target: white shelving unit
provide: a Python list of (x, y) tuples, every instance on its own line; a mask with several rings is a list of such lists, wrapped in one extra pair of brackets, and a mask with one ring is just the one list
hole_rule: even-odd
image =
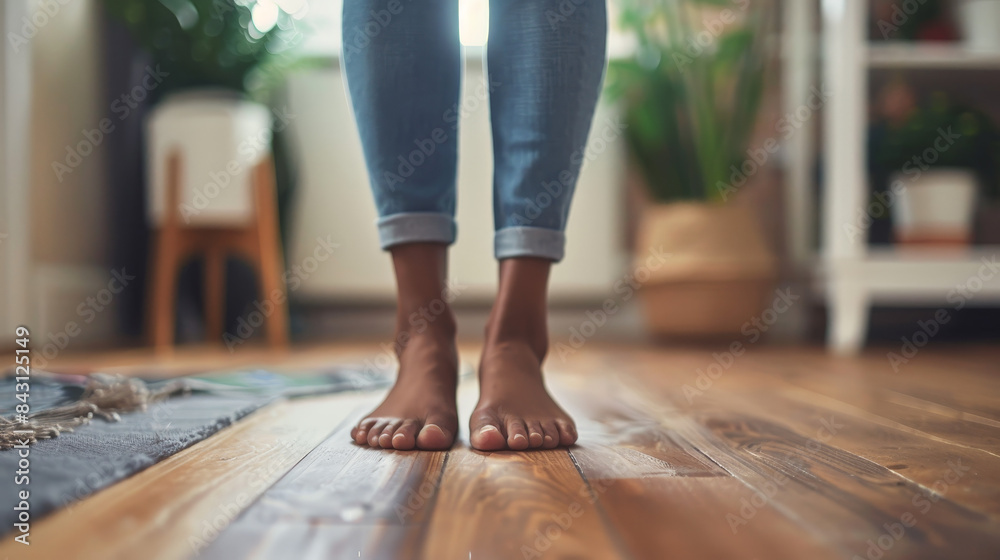
[(911, 44), (878, 44), (867, 47), (867, 56), (868, 66), (872, 68), (914, 68), (937, 69), (994, 70), (1000, 70), (1000, 53), (989, 53), (970, 51), (958, 45), (940, 44), (915, 45)]
[[(823, 251), (821, 268), (829, 309), (828, 345), (835, 351), (848, 354), (858, 351), (864, 343), (870, 306), (875, 303), (893, 305), (939, 305), (951, 311), (960, 296), (968, 306), (1000, 305), (1000, 274), (983, 262), (1000, 261), (1000, 247), (974, 247), (964, 251), (868, 248), (866, 235), (857, 235), (853, 227), (863, 227), (868, 188), (865, 159), (869, 71), (873, 68), (913, 68), (960, 69), (970, 71), (1000, 71), (1000, 54), (972, 53), (958, 46), (870, 45), (867, 36), (868, 0), (823, 0), (825, 68), (824, 81), (832, 92), (825, 117), (825, 146), (826, 176), (822, 208), (823, 228)], [(959, 286), (965, 286), (970, 297), (956, 295)]]

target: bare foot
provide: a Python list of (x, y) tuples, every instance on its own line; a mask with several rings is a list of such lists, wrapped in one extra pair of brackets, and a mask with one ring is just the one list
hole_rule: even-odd
[(399, 355), (400, 370), (395, 384), (381, 404), (357, 424), (351, 435), (358, 444), (389, 449), (407, 450), (411, 449), (440, 450), (450, 448), (455, 440), (458, 425), (455, 400), (458, 360), (453, 337), (449, 339), (436, 334), (423, 333), (412, 337)]
[(480, 366), (480, 400), (470, 419), (470, 441), (474, 448), (487, 451), (504, 449), (521, 450), (532, 448), (552, 448), (572, 445), (578, 439), (575, 424), (551, 397), (544, 386), (541, 370), (542, 356), (537, 355), (526, 342), (502, 342), (486, 345)]
[(544, 385), (541, 367), (548, 347), (545, 304), (548, 273), (551, 263), (540, 259), (517, 258), (501, 261), (500, 290), (487, 327), (486, 339), (479, 369), (480, 399), (470, 419), (470, 441), (473, 448), (488, 451), (506, 449), (519, 450), (573, 445), (578, 437), (574, 422), (550, 396)]
[(407, 450), (411, 449), (442, 450), (452, 447), (457, 433), (456, 391), (458, 370), (458, 359), (455, 341), (455, 320), (442, 293), (445, 247), (428, 244), (412, 244), (393, 249), (393, 258), (400, 290), (397, 317), (396, 351), (400, 365), (396, 382), (382, 403), (352, 429), (351, 436), (357, 444), (387, 449)]

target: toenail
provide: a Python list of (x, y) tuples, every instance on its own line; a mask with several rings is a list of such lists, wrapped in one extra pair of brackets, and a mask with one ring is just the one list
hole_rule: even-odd
[(521, 439), (525, 439), (525, 436), (521, 434), (515, 434), (513, 437), (514, 440), (516, 440), (519, 438)]
[(499, 432), (499, 431), (495, 426), (489, 425), (487, 425), (482, 428), (481, 429), (479, 433), (484, 434), (489, 431), (494, 431)]

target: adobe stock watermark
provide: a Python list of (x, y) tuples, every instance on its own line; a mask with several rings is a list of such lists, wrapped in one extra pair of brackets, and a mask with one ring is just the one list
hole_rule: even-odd
[(43, 370), (48, 364), (50, 360), (54, 359), (69, 346), (73, 339), (80, 335), (86, 326), (90, 324), (110, 305), (117, 295), (121, 293), (136, 279), (135, 275), (128, 274), (124, 267), (117, 270), (111, 270), (109, 279), (105, 287), (86, 297), (75, 309), (77, 316), (81, 318), (82, 323), (72, 320), (68, 321), (61, 330), (47, 333), (46, 340), (35, 357), (34, 365)]
[(77, 476), (72, 489), (65, 492), (60, 496), (60, 501), (64, 510), (69, 513), (73, 513), (80, 501), (108, 485), (108, 479), (114, 479), (115, 473), (123, 471), (123, 465), (116, 464), (109, 456), (102, 456), (92, 459), (90, 466), (92, 470), (83, 476)]
[[(127, 466), (121, 463), (132, 460), (128, 457), (116, 457), (103, 455), (92, 460), (90, 464), (90, 470), (84, 474), (78, 474), (71, 488), (62, 493), (59, 500), (63, 509), (68, 513), (73, 513), (81, 500), (108, 486), (110, 482), (116, 479), (123, 469), (127, 470)], [(158, 436), (164, 430), (171, 429), (172, 421), (180, 409), (170, 406), (171, 399), (164, 399), (149, 403), (142, 409), (149, 419), (152, 433)]]
[[(228, 526), (279, 478), (286, 469), (279, 461), (268, 461), (262, 468), (254, 470), (249, 481), (244, 481), (240, 488), (240, 492), (225, 502), (221, 503), (203, 517), (200, 523), (198, 533), (188, 536), (187, 542), (192, 555), (196, 556), (218, 537), (224, 529)], [(278, 449), (273, 451), (277, 456), (291, 451), (296, 445), (294, 438), (284, 438), (277, 445)]]
[(946, 296), (946, 301), (954, 305), (952, 309), (942, 308), (937, 309), (929, 319), (917, 321), (917, 328), (908, 336), (901, 337), (901, 345), (898, 352), (893, 351), (887, 352), (886, 357), (894, 372), (898, 373), (902, 367), (914, 359), (921, 349), (928, 345), (930, 341), (942, 331), (944, 325), (951, 321), (951, 313), (962, 309), (983, 290), (984, 286), (995, 278), (1000, 271), (1000, 265), (997, 261), (997, 255), (993, 254), (989, 258), (983, 257), (976, 273), (950, 290)]
[(399, 184), (405, 183), (417, 170), (437, 154), (440, 147), (456, 136), (460, 119), (469, 115), (488, 105), (489, 95), (501, 84), (487, 78), (489, 82), (481, 82), (471, 93), (466, 95), (457, 103), (443, 112), (441, 118), (442, 126), (437, 126), (424, 135), (413, 140), (414, 149), (404, 154), (399, 154), (393, 161), (396, 166), (395, 170), (382, 169), (381, 176), (386, 187), (394, 192)]
[(895, 38), (902, 26), (906, 25), (915, 14), (917, 14), (921, 7), (927, 3), (927, 0), (903, 0), (900, 4), (894, 3), (892, 5), (891, 15), (888, 20), (882, 18), (877, 21), (877, 26), (883, 38), (887, 40)]
[(428, 505), (431, 499), (439, 487), (442, 477), (438, 477), (435, 481), (428, 480), (424, 480), (417, 489), (407, 488), (407, 500), (403, 503), (398, 503), (395, 507), (395, 511), (397, 519), (401, 525), (409, 518)]
[(942, 154), (948, 151), (963, 136), (952, 131), (951, 127), (946, 128), (942, 127), (938, 129), (938, 135), (932, 143), (919, 154), (913, 155), (900, 169), (905, 178), (893, 180), (888, 191), (884, 195), (880, 190), (874, 193), (875, 200), (868, 203), (865, 207), (857, 209), (854, 222), (844, 223), (842, 227), (845, 233), (852, 242), (863, 238), (874, 219), (884, 217), (896, 202), (901, 194), (905, 191), (907, 182), (917, 180), (939, 160)]
[(560, 171), (553, 180), (541, 182), (541, 188), (534, 197), (524, 199), (525, 207), (523, 212), (513, 212), (512, 219), (512, 226), (529, 226), (540, 217), (545, 209), (552, 205), (555, 200), (563, 196), (567, 196), (577, 179), (581, 168), (584, 163), (594, 161), (607, 151), (609, 147), (623, 137), (624, 132), (628, 127), (627, 123), (619, 116), (614, 118), (606, 118), (599, 132), (593, 135), (591, 140), (585, 145), (575, 150), (570, 156), (570, 168)]
[[(888, 552), (904, 537), (908, 529), (914, 527), (920, 518), (911, 510), (903, 513), (899, 516), (898, 521), (883, 524), (884, 532), (874, 539), (868, 539), (865, 555), (855, 554), (851, 560), (879, 560)], [(944, 475), (928, 488), (922, 488), (911, 498), (911, 504), (920, 515), (926, 515), (937, 502), (946, 495), (948, 490), (970, 471), (971, 467), (963, 465), (960, 458), (956, 461), (948, 460), (946, 464), (948, 469)]]
[[(373, 39), (379, 36), (392, 22), (395, 17), (402, 13), (405, 8), (403, 0), (390, 0), (383, 9), (369, 11), (370, 19), (363, 25), (356, 25), (349, 31), (343, 32), (343, 45), (344, 59), (349, 61), (352, 56), (360, 54), (369, 47)], [(413, 0), (406, 0), (407, 4)]]
[(240, 346), (250, 339), (259, 327), (263, 325), (266, 319), (279, 310), (285, 303), (290, 294), (295, 291), (332, 256), (340, 244), (332, 241), (332, 235), (328, 235), (325, 239), (317, 236), (313, 252), (299, 263), (292, 266), (285, 271), (282, 277), (286, 290), (276, 288), (262, 300), (255, 300), (252, 305), (254, 309), (245, 315), (238, 318), (234, 334), (227, 331), (223, 333), (222, 340), (231, 354)]
[[(724, 516), (734, 536), (738, 532), (739, 528), (748, 524), (756, 516), (758, 512), (767, 507), (779, 492), (790, 480), (784, 473), (778, 472), (775, 477), (765, 482), (759, 490), (755, 490), (750, 498), (743, 497), (740, 501), (740, 506), (737, 513), (729, 512)], [(819, 422), (821, 426), (816, 433), (816, 437), (808, 439), (801, 451), (804, 456), (799, 456), (790, 462), (792, 466), (799, 465), (806, 469), (805, 457), (817, 454), (829, 440), (833, 438), (845, 425), (837, 423), (835, 418), (832, 414), (827, 418), (821, 418)]]
[(746, 352), (747, 347), (758, 342), (779, 319), (781, 315), (787, 313), (802, 296), (792, 293), (791, 288), (775, 289), (775, 297), (771, 305), (758, 316), (755, 316), (741, 326), (741, 334), (745, 337), (745, 342), (741, 340), (736, 340), (731, 343), (726, 351), (712, 353), (713, 362), (706, 367), (697, 369), (694, 384), (683, 384), (682, 389), (689, 404), (693, 403), (695, 398), (702, 396), (704, 392), (709, 390), (719, 378), (735, 364), (736, 360)]
[(31, 15), (22, 18), (21, 25), (17, 30), (8, 33), (7, 38), (14, 54), (19, 54), (22, 47), (28, 45), (30, 41), (36, 37), (40, 30), (48, 25), (62, 10), (66, 6), (75, 0), (41, 0), (35, 3), (37, 7)]
[(551, 521), (546, 520), (544, 526), (533, 533), (530, 542), (521, 544), (520, 551), (524, 560), (541, 558), (545, 552), (552, 548), (553, 544), (565, 534), (586, 511), (585, 506), (592, 506), (610, 488), (619, 480), (628, 478), (628, 461), (619, 455), (608, 465), (610, 472), (607, 478), (590, 480), (589, 485), (585, 484), (578, 490), (578, 498), (569, 504), (564, 511), (550, 515)]
[[(737, 513), (729, 512), (725, 517), (731, 531), (735, 535), (741, 527), (750, 523), (759, 511), (767, 507), (778, 493), (790, 480), (785, 474), (780, 472), (773, 478), (765, 482), (759, 490), (755, 490), (750, 499), (740, 497), (740, 507)], [(840, 430), (844, 428), (844, 424), (838, 424), (832, 413), (829, 418), (819, 418), (820, 427), (816, 432), (816, 437), (809, 439), (801, 449), (802, 456), (797, 456), (789, 462), (792, 466), (799, 465), (804, 469), (809, 466), (805, 463), (805, 457), (817, 454)]]
[(575, 14), (580, 6), (592, 0), (561, 0), (555, 10), (551, 9), (547, 9), (544, 14), (551, 31), (555, 31), (559, 25), (568, 21)]
[(740, 12), (746, 12), (750, 5), (750, 0), (731, 0), (730, 4), (737, 9), (726, 8), (713, 15), (711, 18), (707, 17), (703, 20), (703, 29), (685, 41), (684, 52), (674, 52), (672, 56), (674, 61), (678, 68), (682, 69), (713, 47), (726, 28), (737, 21)]
[(454, 302), (467, 287), (455, 279), (448, 279), (439, 297), (432, 300), (411, 313), (407, 318), (408, 328), (399, 330), (392, 342), (384, 342), (379, 345), (381, 351), (373, 358), (364, 359), (363, 375), (369, 378), (378, 378), (380, 373), (392, 369), (396, 363), (396, 358), (403, 350), (414, 334), (422, 334), (440, 317), (448, 311), (450, 304)]
[(578, 325), (569, 328), (568, 342), (558, 342), (554, 348), (561, 361), (565, 362), (567, 358), (574, 354), (580, 349), (615, 315), (621, 310), (623, 304), (631, 299), (644, 283), (650, 280), (652, 273), (662, 268), (670, 257), (672, 253), (666, 253), (661, 246), (649, 248), (648, 254), (643, 262), (614, 283), (613, 288), (614, 296), (606, 298), (599, 308), (589, 310), (585, 312), (585, 319)]
[(231, 186), (233, 179), (244, 172), (249, 164), (258, 160), (261, 155), (271, 151), (273, 134), (285, 130), (297, 116), (286, 107), (272, 109), (273, 125), (262, 128), (249, 134), (241, 140), (237, 148), (237, 156), (226, 163), (224, 167), (208, 174), (208, 181), (195, 189), (190, 201), (181, 202), (178, 209), (186, 224), (210, 206), (212, 201)]
[(719, 180), (716, 184), (716, 188), (719, 192), (723, 201), (727, 201), (734, 194), (762, 169), (781, 148), (781, 141), (787, 142), (793, 138), (799, 130), (823, 108), (832, 96), (832, 92), (825, 83), (818, 86), (813, 86), (806, 102), (794, 110), (783, 115), (774, 125), (776, 135), (770, 136), (756, 147), (748, 148), (746, 152), (747, 158), (739, 164), (733, 164), (730, 168), (731, 173), (727, 184)]
[[(116, 130), (117, 124), (111, 117), (105, 117), (99, 121), (95, 127), (81, 130), (81, 139), (74, 145), (67, 145), (65, 157), (61, 160), (52, 161), (51, 166), (60, 184), (71, 173), (104, 142), (106, 138)], [(158, 66), (147, 66), (139, 84), (119, 96), (110, 104), (109, 109), (117, 118), (118, 123), (126, 120), (170, 74)]]

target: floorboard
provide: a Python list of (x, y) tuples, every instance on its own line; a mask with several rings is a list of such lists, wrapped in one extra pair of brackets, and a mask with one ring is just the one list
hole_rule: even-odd
[[(332, 558), (499, 560), (527, 558), (657, 560), (664, 558), (807, 559), (862, 559), (1000, 558), (1000, 348), (926, 348), (896, 372), (882, 350), (840, 359), (810, 348), (757, 348), (737, 357), (712, 349), (591, 345), (565, 355), (553, 354), (547, 367), (549, 388), (578, 422), (581, 442), (572, 448), (522, 453), (482, 453), (469, 448), (465, 423), (478, 395), (474, 376), (462, 379), (459, 393), (460, 441), (448, 452), (377, 451), (353, 444), (348, 435), (352, 423), (379, 400), (380, 393), (351, 394), (279, 403), (257, 413), (185, 451), (32, 526), (30, 555), (8, 543), (0, 545), (0, 558), (188, 558), (221, 559)], [(134, 351), (62, 363), (73, 371), (109, 370), (123, 373), (175, 375), (248, 365), (292, 370), (336, 363), (357, 363), (379, 351), (377, 344), (302, 348), (285, 354), (249, 353), (234, 361), (203, 347), (168, 359)], [(463, 361), (475, 364), (478, 347), (464, 345)]]
[[(773, 509), (757, 509), (743, 516), (740, 511), (742, 504), (733, 497), (747, 491), (746, 486), (659, 419), (643, 414), (639, 408), (616, 401), (597, 400), (591, 395), (575, 395), (567, 400), (570, 413), (587, 420), (581, 427), (581, 433), (589, 442), (570, 451), (594, 490), (602, 507), (634, 559), (660, 559), (664, 551), (670, 551), (670, 558), (761, 558), (788, 559), (811, 558), (820, 559), (837, 557), (823, 544), (803, 533), (798, 526)], [(754, 530), (743, 529), (752, 521)]]
[[(167, 559), (192, 557), (214, 540), (235, 517), (329, 435), (332, 430), (354, 412), (357, 403), (350, 397), (336, 396), (276, 403), (256, 412), (205, 440), (117, 484), (33, 524), (29, 558), (115, 558), (130, 559), (154, 556)], [(0, 547), (0, 556), (7, 558), (25, 557), (18, 545), (6, 540)]]
[[(375, 450), (356, 445), (349, 439), (350, 423), (344, 425), (315, 449), (240, 517), (201, 556), (207, 559), (225, 560), (233, 557), (270, 559), (289, 554), (297, 558), (309, 558), (311, 553), (349, 551), (363, 558), (390, 558), (399, 556), (398, 552), (418, 547), (424, 535), (428, 504), (433, 501), (446, 457), (444, 452), (431, 453)], [(375, 404), (369, 402), (357, 412), (362, 413)], [(300, 531), (304, 526), (310, 529), (307, 534)]]

